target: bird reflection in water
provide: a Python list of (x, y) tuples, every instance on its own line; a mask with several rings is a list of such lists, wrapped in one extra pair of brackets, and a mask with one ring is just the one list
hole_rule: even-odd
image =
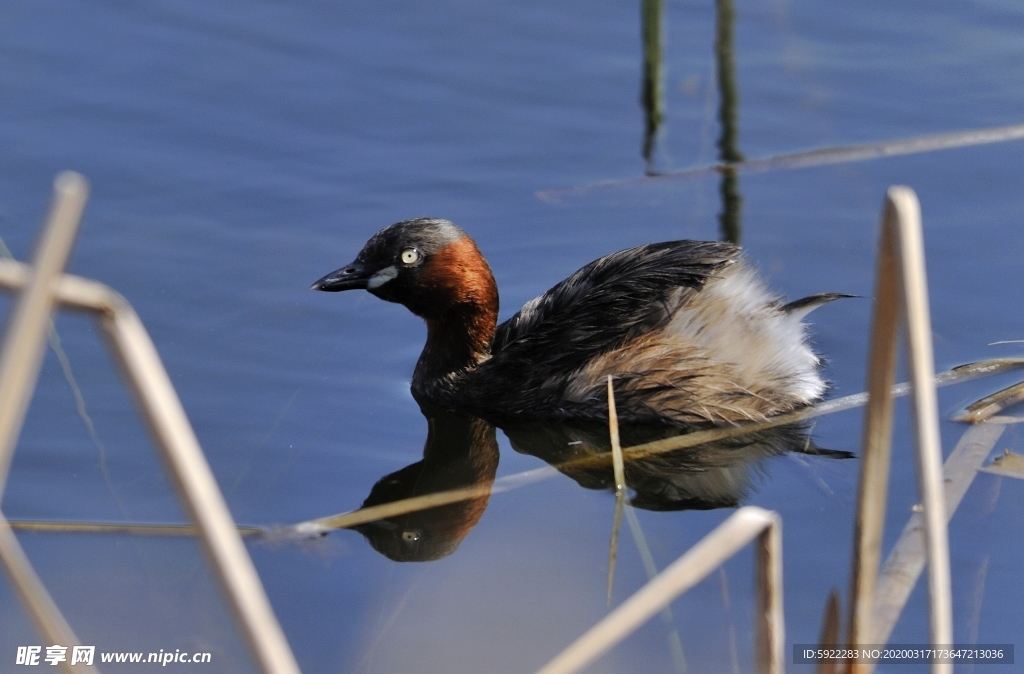
[[(429, 424), (423, 459), (378, 480), (363, 504), (364, 508), (457, 489), (474, 488), (480, 491), (472, 498), (354, 526), (377, 551), (395, 561), (431, 561), (451, 555), (485, 512), (499, 461), (496, 427), (483, 419), (458, 414), (437, 407), (420, 406)], [(626, 482), (631, 494), (629, 505), (646, 510), (667, 511), (736, 507), (750, 494), (765, 459), (791, 452), (847, 459), (851, 453), (815, 448), (806, 424), (791, 424), (693, 446), (625, 461)], [(608, 427), (600, 425), (531, 424), (501, 427), (516, 451), (541, 458), (586, 489), (614, 490)], [(620, 427), (621, 444), (628, 447), (679, 435), (679, 428)]]
[(459, 415), (439, 408), (420, 406), (428, 422), (428, 433), (422, 460), (383, 477), (375, 484), (361, 507), (365, 508), (414, 497), (468, 487), (484, 488), (483, 495), (448, 504), (355, 526), (377, 551), (394, 561), (430, 561), (450, 555), (479, 520), (487, 506), (490, 486), (494, 481), (499, 459), (499, 453), (494, 426), (479, 418)]
[[(791, 424), (761, 430), (685, 448), (649, 454), (639, 458), (629, 458), (628, 449), (625, 458), (625, 480), (630, 493), (629, 504), (637, 508), (656, 511), (703, 510), (738, 506), (750, 493), (765, 459), (791, 452), (838, 458), (851, 458), (852, 453), (815, 448), (806, 424)], [(615, 490), (608, 428), (599, 426), (530, 425), (503, 428), (515, 450), (541, 458), (585, 488)], [(619, 428), (621, 445), (627, 448), (680, 435), (678, 428), (634, 427)]]

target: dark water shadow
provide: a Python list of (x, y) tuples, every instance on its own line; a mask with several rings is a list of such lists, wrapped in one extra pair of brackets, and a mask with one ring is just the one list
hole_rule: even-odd
[[(397, 562), (430, 561), (451, 555), (479, 521), (488, 504), (499, 460), (496, 426), (483, 419), (421, 405), (429, 426), (423, 459), (379, 479), (360, 508), (364, 509), (411, 498), (470, 488), (476, 494), (462, 500), (353, 526), (379, 553)], [(846, 459), (852, 454), (815, 448), (806, 423), (795, 423), (640, 458), (626, 459), (625, 470), (630, 506), (653, 511), (701, 510), (736, 507), (749, 496), (764, 473), (763, 461), (790, 451)], [(501, 427), (516, 451), (540, 458), (586, 489), (615, 491), (608, 426), (596, 424), (532, 424)], [(676, 428), (622, 427), (619, 432), (625, 446), (633, 446), (680, 435)]]
[[(635, 458), (625, 457), (625, 483), (631, 494), (628, 503), (636, 508), (657, 511), (704, 510), (739, 506), (751, 493), (764, 472), (762, 466), (766, 459), (792, 452), (848, 459), (852, 454), (815, 448), (807, 425), (799, 423), (771, 428), (682, 449)], [(542, 459), (584, 488), (614, 491), (615, 486), (608, 429), (602, 426), (530, 425), (503, 429), (515, 450)], [(620, 427), (621, 442), (626, 448), (680, 435), (678, 429)]]

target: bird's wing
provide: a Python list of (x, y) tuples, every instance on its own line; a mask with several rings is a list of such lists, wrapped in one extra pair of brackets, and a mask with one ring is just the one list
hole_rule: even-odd
[(702, 287), (709, 278), (739, 257), (739, 248), (723, 242), (675, 241), (645, 245), (611, 254), (592, 262), (526, 305), (514, 316), (497, 328), (492, 348), (492, 359), (481, 366), (482, 370), (502, 370), (527, 366), (530, 371), (514, 373), (524, 385), (572, 372), (594, 357), (668, 321), (674, 309)]

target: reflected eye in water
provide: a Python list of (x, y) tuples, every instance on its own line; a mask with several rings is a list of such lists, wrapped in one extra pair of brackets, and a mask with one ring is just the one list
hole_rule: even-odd
[(445, 411), (422, 408), (428, 420), (428, 434), (422, 460), (381, 478), (374, 486), (363, 504), (364, 508), (450, 490), (471, 487), (483, 488), (484, 493), (477, 497), (354, 526), (363, 535), (375, 550), (392, 560), (404, 562), (421, 562), (439, 559), (453, 553), (483, 514), (489, 499), (488, 487), (493, 483), (498, 464), (499, 453), (494, 426), (480, 419), (456, 415)]

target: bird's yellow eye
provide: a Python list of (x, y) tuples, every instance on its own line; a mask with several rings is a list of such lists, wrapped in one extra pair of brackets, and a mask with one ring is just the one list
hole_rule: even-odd
[(401, 256), (401, 260), (404, 264), (408, 265), (415, 264), (420, 258), (420, 254), (415, 248), (409, 248), (402, 251)]

